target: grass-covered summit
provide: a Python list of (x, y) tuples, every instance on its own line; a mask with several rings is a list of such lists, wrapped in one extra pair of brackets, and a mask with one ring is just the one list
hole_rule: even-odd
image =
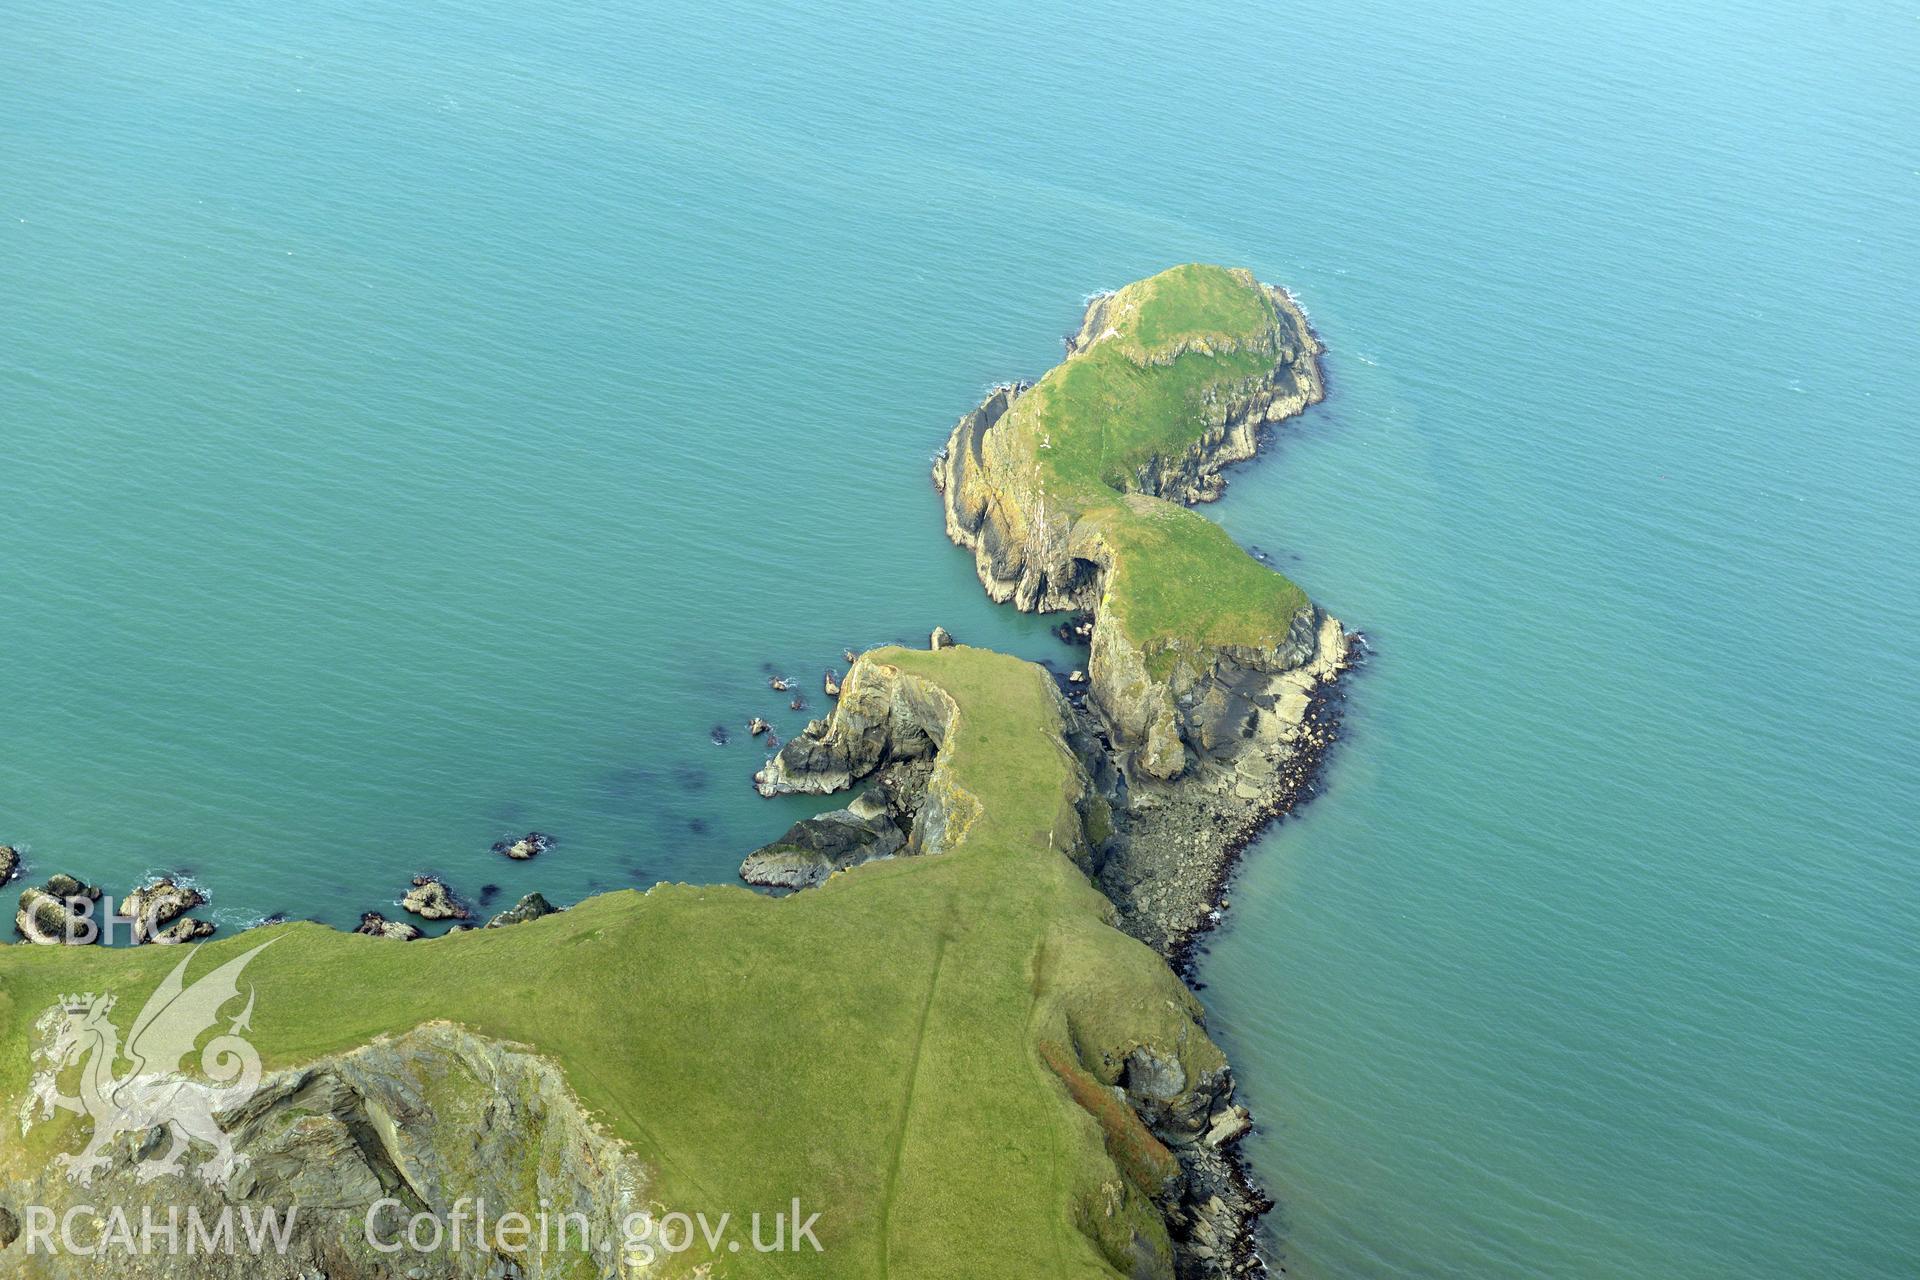
[(1311, 657), (1318, 620), (1301, 588), (1248, 556), (1221, 528), (1182, 505), (1218, 497), (1224, 465), (1253, 456), (1258, 428), (1299, 412), (1324, 395), (1317, 360), (1321, 348), (1292, 299), (1240, 269), (1186, 264), (1093, 300), (1063, 362), (1028, 388), (1002, 388), (958, 424), (936, 469), (952, 538), (973, 550), (981, 578), (993, 596), (1027, 609), (1092, 608), (1098, 617), (1091, 668), (1096, 696), (1116, 726), (1133, 739), (1146, 772), (1166, 778), (1184, 768), (1177, 699), (1211, 671), (1222, 653), (1256, 666), (1286, 667)]

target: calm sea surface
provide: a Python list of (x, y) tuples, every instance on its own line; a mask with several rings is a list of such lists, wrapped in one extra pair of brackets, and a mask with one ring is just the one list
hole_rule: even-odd
[[(1254, 849), (1202, 977), (1262, 1129), (1250, 1143), (1288, 1270), (1301, 1277), (1911, 1277), (1920, 1253), (1920, 327), (1920, 21), (1911, 5), (1297, 6), (762, 5), (11, 3), (0, 35), (0, 840), (120, 891), (151, 870), (189, 869), (229, 927), (278, 911), (346, 925), (429, 869), (494, 900), (729, 876), (740, 855), (807, 809), (755, 800), (746, 719), (805, 722), (764, 686), (769, 663), (812, 694), (841, 650), (948, 628), (967, 640), (1070, 663), (1040, 621), (991, 607), (939, 527), (926, 461), (989, 381), (1047, 368), (1084, 295), (1190, 258), (1247, 264), (1298, 291), (1330, 346), (1331, 399), (1238, 480), (1215, 514), (1375, 641), (1321, 800)], [(509, 865), (487, 846), (533, 826), (559, 837), (548, 857)]]

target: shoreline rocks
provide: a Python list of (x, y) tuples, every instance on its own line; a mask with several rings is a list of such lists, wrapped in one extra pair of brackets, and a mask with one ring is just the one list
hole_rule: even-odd
[(837, 872), (872, 861), (899, 855), (907, 845), (907, 837), (893, 820), (885, 795), (877, 786), (862, 792), (848, 807), (823, 813), (793, 824), (780, 838), (746, 856), (738, 873), (745, 882), (766, 887), (801, 889), (818, 885)]
[(539, 831), (532, 831), (517, 839), (497, 841), (492, 847), (492, 851), (517, 861), (528, 860), (548, 851), (552, 844), (552, 837)]
[(484, 927), (489, 929), (506, 927), (558, 913), (561, 909), (553, 906), (542, 894), (536, 891), (523, 896), (515, 906), (497, 914), (488, 921)]
[(469, 919), (471, 913), (456, 897), (444, 881), (430, 875), (420, 875), (412, 878), (410, 890), (402, 897), (402, 908), (408, 912), (429, 921)]
[(202, 939), (216, 932), (216, 926), (210, 922), (186, 916), (186, 912), (206, 904), (206, 896), (196, 887), (179, 883), (170, 877), (162, 877), (128, 894), (121, 905), (122, 912), (133, 919), (132, 931), (134, 942), (174, 945)]
[(355, 933), (377, 938), (400, 941), (412, 941), (420, 938), (423, 932), (417, 927), (407, 922), (391, 920), (380, 913), (371, 911), (363, 914)]
[(63, 873), (55, 873), (41, 886), (22, 890), (15, 918), (15, 928), (20, 937), (31, 943), (74, 945), (85, 945), (94, 939), (88, 925), (98, 926), (86, 913), (69, 905), (77, 899), (95, 903), (102, 897), (102, 890)]
[(7, 884), (19, 873), (23, 860), (17, 849), (10, 845), (0, 845), (0, 886)]

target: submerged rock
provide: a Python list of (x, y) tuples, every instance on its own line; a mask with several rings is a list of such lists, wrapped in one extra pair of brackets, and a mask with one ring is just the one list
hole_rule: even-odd
[(552, 837), (535, 830), (517, 839), (509, 841), (505, 840), (495, 843), (492, 850), (514, 860), (528, 860), (547, 851), (551, 847)]
[(525, 922), (558, 912), (560, 909), (555, 907), (538, 892), (532, 892), (522, 897), (515, 906), (496, 915), (486, 923), (486, 928), (499, 928)]
[(723, 746), (728, 744), (730, 737), (729, 730), (723, 725), (714, 725), (710, 731), (710, 738), (714, 745)]
[(906, 836), (891, 818), (884, 795), (871, 788), (848, 807), (796, 822), (781, 838), (747, 856), (739, 873), (746, 882), (763, 886), (798, 889), (820, 884), (835, 872), (900, 853), (906, 844)]
[(428, 920), (466, 920), (471, 913), (456, 898), (448, 886), (438, 878), (430, 876), (415, 876), (412, 880), (412, 888), (403, 898), (402, 905), (405, 910)]
[(163, 877), (129, 893), (122, 904), (122, 911), (133, 920), (132, 931), (135, 943), (177, 944), (210, 936), (216, 927), (210, 922), (187, 917), (185, 913), (206, 903), (206, 896), (193, 886), (180, 884), (170, 877)]
[(412, 941), (421, 937), (421, 931), (415, 926), (406, 922), (390, 920), (379, 912), (366, 912), (362, 917), (356, 933), (378, 938), (401, 941)]

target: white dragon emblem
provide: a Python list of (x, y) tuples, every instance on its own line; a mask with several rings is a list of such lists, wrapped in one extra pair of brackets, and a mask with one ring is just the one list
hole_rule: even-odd
[[(92, 1118), (92, 1138), (83, 1153), (57, 1155), (55, 1162), (72, 1182), (90, 1186), (95, 1171), (111, 1163), (106, 1151), (117, 1136), (165, 1128), (172, 1138), (169, 1150), (136, 1166), (140, 1182), (183, 1173), (182, 1160), (193, 1140), (214, 1148), (194, 1172), (204, 1183), (221, 1190), (246, 1163), (214, 1117), (250, 1100), (262, 1076), (261, 1058), (255, 1048), (239, 1033), (249, 1029), (255, 995), (250, 987), (246, 1006), (226, 1030), (200, 1049), (200, 1068), (206, 1081), (184, 1075), (181, 1062), (194, 1053), (200, 1036), (219, 1021), (221, 1007), (238, 997), (240, 972), (270, 942), (254, 948), (186, 987), (184, 977), (192, 957), (184, 958), (141, 1008), (123, 1050), (110, 1016), (115, 997), (90, 994), (65, 997), (39, 1021), (48, 1043), (33, 1056), (45, 1065), (36, 1073), (21, 1120), (26, 1130), (36, 1101), (44, 1119), (59, 1109)], [(79, 1092), (73, 1096), (60, 1091), (59, 1076), (80, 1063)], [(114, 1067), (123, 1055), (133, 1069), (118, 1076)]]

